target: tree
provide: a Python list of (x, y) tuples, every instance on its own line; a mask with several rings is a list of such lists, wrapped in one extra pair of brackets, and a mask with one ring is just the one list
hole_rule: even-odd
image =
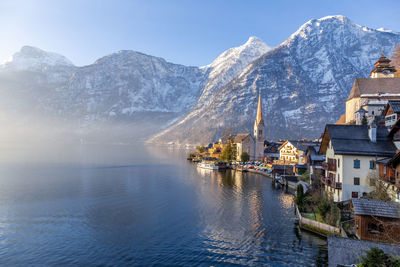
[(304, 198), (304, 190), (302, 184), (298, 184), (296, 192), (296, 197), (295, 202), (301, 212), (303, 210)]
[(385, 254), (383, 250), (375, 247), (370, 248), (366, 253), (366, 256), (361, 257), (361, 261), (358, 265), (358, 266), (363, 267), (400, 267), (400, 263), (398, 257), (392, 257), (386, 254)]
[(231, 161), (236, 159), (236, 147), (234, 143), (230, 139), (225, 145), (222, 151), (221, 159), (225, 161)]
[(202, 144), (201, 146), (196, 146), (196, 149), (198, 153), (204, 153), (206, 151), (206, 147)]
[(362, 126), (363, 125), (367, 125), (368, 123), (366, 116), (364, 115), (361, 121)]
[(309, 171), (307, 170), (305, 171), (301, 174), (301, 180), (305, 182), (309, 183), (310, 175)]
[(241, 155), (241, 160), (243, 163), (249, 161), (250, 157), (248, 153), (245, 151), (243, 151)]
[(390, 201), (391, 201), (391, 199), (388, 193), (388, 189), (390, 185), (385, 185), (385, 182), (380, 179), (377, 173), (373, 172), (368, 173), (368, 177), (370, 180), (371, 185), (373, 185), (375, 186), (375, 190), (371, 192), (368, 196), (370, 198), (375, 200)]
[(392, 55), (391, 56), (392, 64), (396, 67), (397, 71), (395, 74), (396, 77), (400, 77), (400, 44), (397, 44), (393, 51)]

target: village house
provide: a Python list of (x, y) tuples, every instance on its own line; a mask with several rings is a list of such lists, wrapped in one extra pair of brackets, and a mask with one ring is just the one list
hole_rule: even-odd
[[(362, 107), (368, 114), (368, 116), (376, 116), (378, 112), (381, 112), (384, 105), (388, 100), (400, 100), (400, 78), (393, 77), (396, 70), (393, 66), (390, 65), (391, 60), (387, 58), (382, 54), (381, 56), (375, 64), (375, 68), (371, 71), (370, 78), (359, 78), (355, 79), (353, 86), (346, 103), (345, 124), (354, 124), (356, 121), (361, 122), (362, 116), (360, 119), (360, 112)], [(338, 123), (342, 123), (342, 119), (340, 119)]]
[(395, 202), (365, 199), (364, 197), (359, 199), (352, 199), (351, 206), (353, 210), (354, 218), (354, 226), (356, 235), (359, 239), (380, 242), (385, 242), (389, 243), (400, 244), (400, 204)]
[(309, 171), (310, 183), (311, 185), (313, 181), (313, 177), (319, 177), (324, 174), (324, 169), (323, 171), (322, 165), (325, 160), (325, 155), (322, 155), (318, 153), (320, 146), (320, 144), (316, 145), (308, 146), (306, 152), (307, 166), (307, 170)]
[(280, 156), (279, 160), (284, 164), (302, 165), (306, 164), (306, 157), (305, 153), (309, 145), (313, 145), (314, 143), (310, 141), (304, 141), (300, 140), (296, 141), (291, 141), (287, 140), (278, 148)]
[(268, 162), (272, 162), (275, 160), (279, 160), (280, 155), (279, 150), (280, 144), (272, 142), (268, 142), (265, 144), (264, 153), (264, 157)]
[(390, 129), (391, 128), (392, 128), (398, 119), (399, 118), (400, 110), (400, 100), (389, 100), (386, 106), (384, 112), (383, 110), (383, 114), (385, 121), (385, 126)]
[(378, 171), (376, 167), (376, 161), (388, 157), (392, 157), (395, 153), (396, 149), (390, 138), (388, 138), (388, 132), (386, 127), (382, 126), (376, 126), (374, 123), (369, 126), (365, 125), (326, 125), (319, 153), (325, 155), (326, 159), (322, 166), (326, 173), (320, 178), (324, 186), (325, 192), (331, 194), (335, 202), (347, 201), (353, 198), (357, 198), (374, 190), (374, 185), (370, 179), (378, 176)]
[(399, 202), (400, 200), (400, 195), (399, 188), (396, 184), (396, 171), (395, 167), (391, 167), (393, 166), (392, 158), (385, 158), (377, 161), (377, 165), (379, 172), (379, 178), (381, 183), (383, 183), (384, 189), (385, 187), (387, 193), (391, 200), (392, 201)]
[[(207, 153), (208, 151), (209, 157), (216, 158), (220, 158), (222, 154), (223, 146), (222, 140), (219, 140), (219, 142), (217, 142), (210, 144)], [(210, 146), (211, 145), (211, 148)]]

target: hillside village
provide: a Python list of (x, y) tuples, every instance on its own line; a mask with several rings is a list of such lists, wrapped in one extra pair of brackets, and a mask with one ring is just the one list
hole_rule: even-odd
[[(346, 111), (335, 124), (327, 124), (317, 140), (281, 140), (273, 142), (264, 140), (265, 127), (274, 127), (270, 121), (264, 121), (262, 112), (261, 95), (259, 91), (257, 112), (253, 133), (227, 134), (217, 142), (204, 146), (199, 146), (189, 159), (200, 161), (217, 162), (241, 171), (249, 171), (265, 174), (284, 186), (291, 186), (296, 192), (296, 201), (300, 222), (308, 220), (325, 224), (326, 227), (310, 222), (303, 225), (313, 231), (338, 234), (355, 239), (400, 244), (400, 76), (392, 61), (382, 53), (372, 68), (369, 78), (359, 78), (355, 80), (345, 104)], [(394, 53), (398, 64), (400, 49), (398, 45)], [(323, 202), (326, 207), (321, 207)]]

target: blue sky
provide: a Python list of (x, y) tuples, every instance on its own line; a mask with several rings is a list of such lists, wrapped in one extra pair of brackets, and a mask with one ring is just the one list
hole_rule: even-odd
[(257, 36), (271, 46), (277, 46), (309, 19), (339, 14), (346, 16), (356, 23), (373, 28), (385, 28), (400, 32), (400, 1), (396, 0), (377, 1), (367, 0), (359, 1), (343, 0), (327, 1), (301, 1), (217, 0), (180, 1), (170, 0), (155, 0), (129, 1), (115, 0), (111, 1), (57, 0), (0, 0), (0, 62), (4, 61), (24, 45), (30, 45), (65, 55), (78, 66), (92, 63), (100, 57), (124, 49), (130, 49), (165, 58), (166, 60), (176, 63), (199, 66), (208, 64), (222, 52), (231, 47), (241, 45), (251, 36)]

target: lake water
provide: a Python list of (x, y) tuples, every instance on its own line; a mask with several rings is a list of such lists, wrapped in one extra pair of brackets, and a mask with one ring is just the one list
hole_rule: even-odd
[(300, 232), (295, 226), (295, 217), (292, 197), (272, 187), (270, 179), (259, 175), (201, 170), (185, 159), (187, 151), (152, 147), (112, 145), (103, 146), (91, 145), (82, 146), (17, 148), (3, 147), (0, 159), (0, 266), (93, 266), (162, 265), (252, 265), (281, 266), (316, 266), (325, 265), (327, 261), (326, 240), (305, 232)]

